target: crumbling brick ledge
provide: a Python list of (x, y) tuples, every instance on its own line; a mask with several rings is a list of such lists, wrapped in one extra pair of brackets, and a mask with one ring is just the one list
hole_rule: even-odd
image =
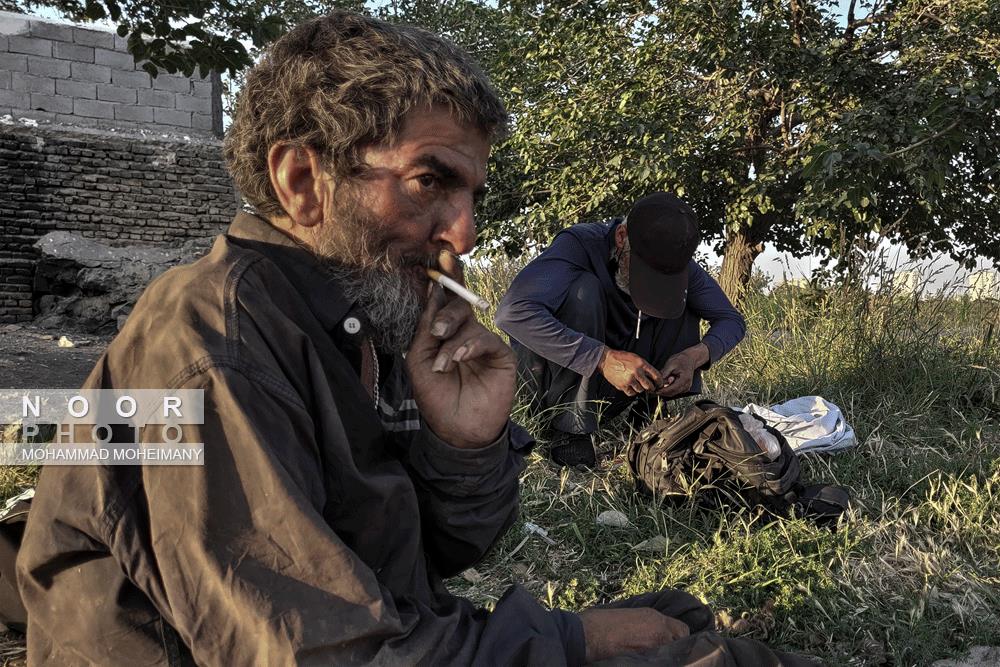
[(40, 237), (51, 231), (66, 231), (116, 244), (176, 245), (188, 239), (213, 236), (224, 230), (238, 207), (237, 196), (223, 162), (220, 142), (213, 137), (177, 135), (147, 131), (121, 132), (19, 121), (8, 116), (0, 118), (0, 323), (31, 320), (34, 270), (39, 255), (33, 247)]

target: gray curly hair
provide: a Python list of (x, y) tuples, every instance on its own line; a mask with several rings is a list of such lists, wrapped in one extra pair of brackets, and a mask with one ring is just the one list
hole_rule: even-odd
[(392, 144), (410, 110), (438, 104), (447, 107), (457, 121), (475, 126), (494, 142), (506, 131), (508, 114), (486, 75), (466, 52), (443, 38), (418, 28), (391, 24), (368, 17), (339, 11), (304, 22), (275, 42), (248, 75), (237, 102), (235, 115), (224, 141), (224, 155), (231, 174), (245, 201), (266, 217), (285, 214), (270, 183), (267, 158), (270, 147), (280, 142), (313, 147), (332, 175), (342, 178), (355, 174), (361, 166), (360, 153), (365, 146)]

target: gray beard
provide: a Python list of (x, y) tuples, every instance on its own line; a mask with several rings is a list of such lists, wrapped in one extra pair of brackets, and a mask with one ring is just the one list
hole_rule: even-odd
[(629, 282), (628, 276), (625, 272), (620, 264), (616, 268), (615, 277), (615, 282), (618, 288), (625, 293), (630, 295)]
[(364, 211), (353, 192), (345, 191), (338, 210), (320, 227), (320, 234), (314, 239), (315, 247), (312, 251), (326, 267), (348, 300), (355, 303), (363, 310), (370, 324), (373, 342), (380, 351), (400, 355), (410, 347), (424, 306), (424, 296), (407, 269), (415, 264), (425, 264), (426, 258), (392, 256), (379, 236), (380, 222)]
[(423, 298), (414, 287), (412, 280), (400, 270), (384, 271), (345, 266), (331, 263), (328, 268), (347, 299), (358, 304), (368, 319), (374, 344), (379, 350), (394, 354), (401, 354), (410, 348), (423, 308)]

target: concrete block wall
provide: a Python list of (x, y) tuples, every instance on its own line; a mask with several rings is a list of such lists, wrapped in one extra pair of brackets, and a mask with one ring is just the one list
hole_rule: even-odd
[(220, 87), (217, 76), (185, 78), (164, 73), (153, 79), (135, 65), (123, 39), (110, 32), (0, 12), (0, 323), (30, 320), (34, 314), (34, 275), (38, 256), (33, 244), (48, 231), (63, 230), (115, 244), (177, 244), (191, 238), (213, 236), (224, 230), (238, 207), (238, 198), (222, 160)]
[(73, 25), (57, 23), (13, 13), (0, 12), (0, 114), (46, 122), (125, 131), (146, 130), (188, 135), (221, 136), (222, 126), (219, 79), (216, 75), (185, 77), (161, 72), (155, 79), (138, 67), (127, 50), (125, 40), (111, 32)]

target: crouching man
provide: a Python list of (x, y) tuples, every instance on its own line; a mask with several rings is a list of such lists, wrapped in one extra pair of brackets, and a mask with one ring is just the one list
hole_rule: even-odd
[[(441, 580), (478, 562), (517, 517), (519, 475), (527, 442), (509, 421), (517, 365), (510, 349), (478, 323), (466, 303), (444, 293), (425, 276), (429, 264), (460, 278), (452, 257), (470, 251), (475, 240), (473, 205), (484, 184), (491, 143), (504, 128), (506, 113), (489, 82), (463, 51), (432, 34), (343, 12), (305, 22), (278, 41), (247, 78), (224, 148), (229, 170), (255, 213), (240, 213), (206, 258), (174, 269), (152, 283), (86, 383), (87, 388), (203, 389), (205, 423), (185, 436), (204, 445), (204, 466), (49, 467), (42, 474), (17, 567), (27, 614), (30, 664), (85, 665), (578, 664), (645, 650), (673, 651), (685, 661), (718, 651), (718, 665), (731, 653), (713, 632), (711, 611), (687, 594), (666, 592), (579, 614), (545, 608), (515, 586), (488, 612), (448, 593)], [(760, 644), (739, 642), (749, 661), (771, 653)]]
[[(598, 429), (600, 418), (612, 418), (632, 406), (631, 421), (638, 429), (645, 425), (658, 398), (672, 399), (701, 392), (701, 372), (730, 351), (745, 335), (745, 323), (714, 279), (692, 259), (701, 237), (695, 212), (683, 201), (669, 193), (656, 193), (636, 201), (625, 219), (573, 225), (559, 233), (550, 247), (523, 269), (513, 282), (498, 309), (495, 323), (510, 336), (518, 356), (519, 373), (533, 399), (534, 407), (546, 416), (551, 426), (551, 457), (559, 464), (592, 466), (596, 461), (592, 437)], [(703, 319), (711, 325), (703, 337), (699, 329)]]

